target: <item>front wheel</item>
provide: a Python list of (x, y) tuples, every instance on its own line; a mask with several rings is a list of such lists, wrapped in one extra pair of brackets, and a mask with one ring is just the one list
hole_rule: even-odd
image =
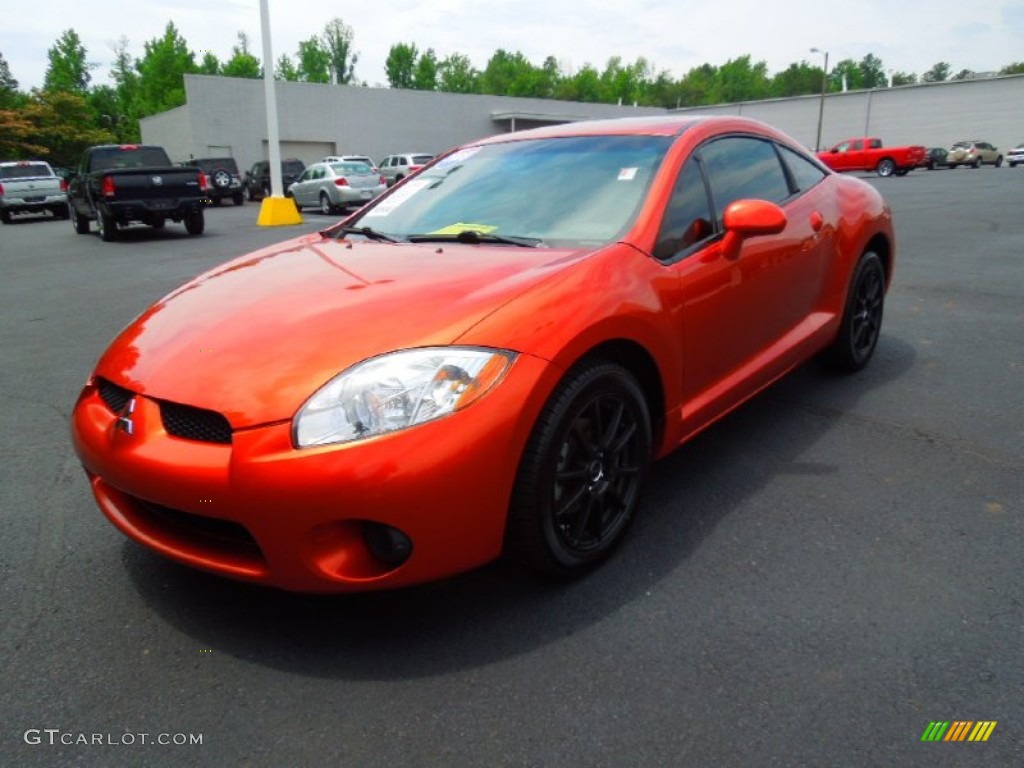
[(896, 163), (891, 159), (887, 158), (884, 158), (877, 163), (876, 170), (879, 177), (889, 177), (896, 171)]
[(1003, 162), (1003, 158), (1000, 154), (1000, 156), (998, 156), (994, 164), (995, 167), (998, 168), (1002, 166)]
[(513, 559), (538, 570), (558, 576), (574, 576), (607, 557), (624, 536), (635, 513), (652, 451), (651, 420), (644, 393), (631, 373), (617, 364), (592, 359), (573, 368), (554, 393), (535, 424), (518, 470), (507, 521), (505, 551)]
[(844, 312), (836, 340), (822, 353), (822, 361), (829, 367), (842, 372), (854, 372), (863, 368), (870, 361), (879, 339), (883, 314), (885, 290), (885, 269), (877, 253), (867, 251), (861, 257), (854, 271)]
[(202, 210), (195, 210), (186, 215), (184, 222), (187, 233), (193, 236), (199, 235), (203, 233), (205, 226), (205, 222), (204, 215)]

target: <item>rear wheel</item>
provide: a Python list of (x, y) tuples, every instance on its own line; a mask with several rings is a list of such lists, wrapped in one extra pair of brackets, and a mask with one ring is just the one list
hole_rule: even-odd
[(518, 470), (506, 528), (506, 553), (512, 558), (531, 567), (554, 575), (572, 576), (606, 558), (624, 536), (636, 510), (641, 488), (650, 461), (652, 438), (648, 405), (636, 379), (620, 365), (593, 359), (574, 368), (554, 392), (535, 425)]
[(976, 158), (971, 162), (970, 166), (971, 168), (976, 169), (980, 166), (980, 158)]
[(994, 164), (995, 168), (1001, 167), (1003, 162), (1003, 158), (1000, 154), (1000, 156), (998, 156)]
[(325, 215), (331, 215), (334, 211), (334, 207), (326, 193), (322, 192), (319, 198), (320, 208), (320, 212)]
[(10, 224), (11, 220), (11, 215), (8, 210), (4, 209), (5, 210), (0, 210), (0, 221), (4, 224)]
[(115, 241), (118, 235), (116, 218), (100, 211), (97, 217), (97, 231), (103, 241), (110, 242)]
[(205, 221), (203, 211), (201, 210), (195, 210), (186, 215), (184, 222), (187, 233), (194, 236), (202, 234), (205, 227)]
[(237, 192), (232, 195), (232, 199), (235, 206), (242, 206), (245, 201), (244, 196), (241, 192)]
[(837, 371), (854, 372), (863, 368), (871, 359), (879, 338), (883, 314), (885, 290), (885, 272), (880, 258), (875, 252), (867, 251), (861, 257), (855, 269), (837, 338), (822, 354), (822, 362)]
[(896, 164), (891, 158), (884, 158), (877, 163), (876, 170), (878, 176), (883, 177), (891, 176), (896, 170)]

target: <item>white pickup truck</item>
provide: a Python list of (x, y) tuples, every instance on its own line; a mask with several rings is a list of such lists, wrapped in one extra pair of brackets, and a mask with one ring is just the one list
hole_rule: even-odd
[(33, 160), (0, 162), (0, 220), (4, 224), (10, 224), (12, 214), (26, 212), (36, 213), (49, 210), (58, 218), (67, 219), (69, 215), (66, 181), (56, 175), (47, 162)]

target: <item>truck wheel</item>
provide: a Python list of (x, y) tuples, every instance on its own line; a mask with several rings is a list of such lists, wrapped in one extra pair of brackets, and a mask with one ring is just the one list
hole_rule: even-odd
[(88, 234), (90, 229), (90, 221), (87, 217), (83, 216), (76, 211), (72, 211), (71, 219), (73, 228), (77, 234)]
[(896, 170), (896, 166), (894, 161), (889, 158), (884, 158), (877, 163), (876, 171), (879, 177), (890, 177)]
[(322, 192), (319, 199), (320, 205), (320, 212), (325, 215), (331, 215), (334, 211), (334, 207), (326, 193)]
[(0, 210), (0, 222), (6, 225), (10, 223), (11, 219), (10, 212), (6, 210)]
[(184, 222), (186, 230), (189, 235), (199, 235), (203, 233), (205, 225), (204, 215), (202, 210), (197, 210), (188, 214), (185, 218)]
[(117, 240), (117, 223), (114, 217), (99, 211), (97, 219), (97, 231), (103, 241), (110, 242)]

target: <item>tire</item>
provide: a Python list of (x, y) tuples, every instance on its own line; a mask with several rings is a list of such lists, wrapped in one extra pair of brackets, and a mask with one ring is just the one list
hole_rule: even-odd
[(244, 205), (245, 199), (243, 193), (237, 192), (232, 195), (232, 200), (235, 206), (240, 206)]
[(327, 215), (334, 213), (334, 206), (331, 202), (328, 195), (322, 191), (319, 198), (319, 209), (322, 214)]
[(1010, 168), (1012, 168), (1016, 167), (1017, 163), (1010, 160), (1008, 164)]
[(56, 218), (64, 220), (68, 219), (70, 215), (70, 209), (68, 203), (63, 204), (59, 205), (52, 210), (53, 213)]
[(652, 451), (651, 422), (647, 402), (637, 380), (622, 366), (600, 360), (589, 360), (573, 368), (556, 389), (535, 424), (518, 469), (506, 526), (505, 553), (512, 559), (531, 568), (560, 577), (576, 576), (607, 557), (623, 538), (635, 513)]
[(149, 225), (153, 229), (163, 229), (166, 224), (166, 219), (162, 218), (158, 218), (151, 221)]
[(118, 235), (117, 223), (115, 218), (99, 211), (97, 218), (97, 231), (103, 241), (112, 242), (116, 240)]
[(891, 158), (883, 158), (878, 163), (876, 167), (876, 173), (881, 177), (890, 177), (896, 170), (896, 164)]
[(836, 339), (822, 354), (821, 360), (828, 367), (841, 372), (855, 372), (865, 367), (872, 357), (879, 338), (883, 316), (885, 291), (885, 269), (877, 253), (866, 251), (859, 260), (853, 274), (844, 312)]
[(971, 164), (970, 162), (970, 168), (975, 169), (979, 168), (980, 164), (980, 158), (976, 158)]
[(997, 168), (1001, 167), (1003, 163), (1003, 156), (999, 155), (994, 163), (994, 167)]
[(9, 211), (5, 209), (0, 211), (0, 222), (5, 225), (10, 224), (11, 222), (11, 215)]
[(929, 171), (934, 170), (935, 170), (936, 166), (935, 162), (933, 160), (929, 160), (927, 164), (927, 168)]
[(90, 219), (80, 214), (76, 211), (72, 209), (71, 216), (72, 225), (76, 233), (82, 235), (88, 234), (90, 230)]
[(249, 201), (252, 202), (256, 201), (256, 196), (255, 196), (251, 187), (248, 187), (246, 191), (247, 192), (247, 196)]
[(184, 222), (187, 233), (192, 236), (202, 235), (205, 227), (205, 221), (203, 211), (200, 209), (191, 212), (185, 216)]

